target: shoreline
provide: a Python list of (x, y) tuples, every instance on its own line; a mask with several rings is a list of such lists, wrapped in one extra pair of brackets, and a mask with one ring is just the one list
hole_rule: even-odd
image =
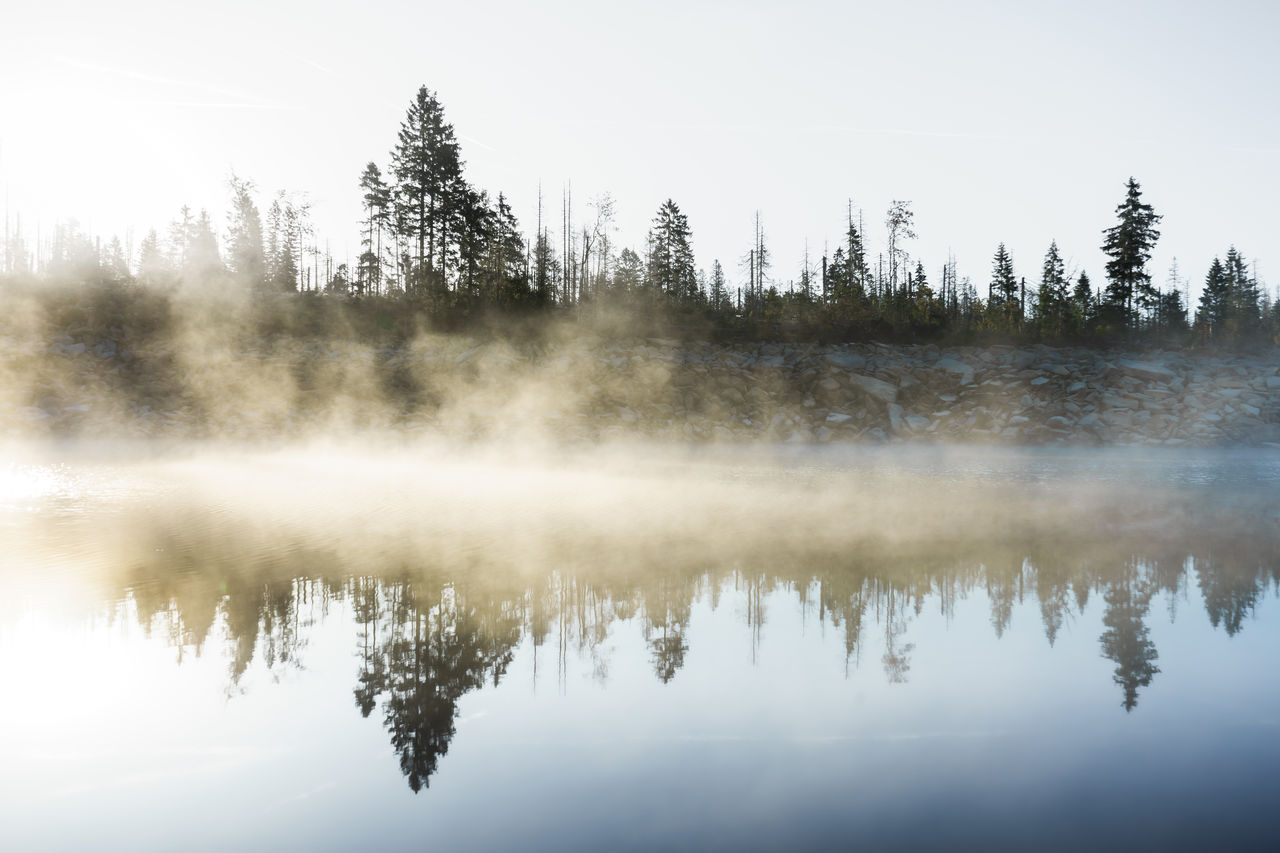
[(85, 342), (61, 334), (49, 340), (0, 340), (0, 366), (9, 376), (7, 395), (0, 399), (0, 436), (12, 439), (42, 438), (295, 440), (354, 437), (383, 433), (446, 439), (564, 443), (640, 440), (698, 444), (827, 443), (1238, 447), (1280, 445), (1280, 361), (1265, 355), (1011, 345), (963, 346), (860, 344), (724, 344), (652, 338), (621, 342), (584, 337), (554, 343), (518, 343), (445, 335), (424, 336), (398, 347), (288, 338), (152, 344), (135, 352), (111, 341)]

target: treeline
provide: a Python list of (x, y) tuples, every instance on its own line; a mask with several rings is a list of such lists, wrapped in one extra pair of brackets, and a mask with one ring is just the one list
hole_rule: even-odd
[[(92, 241), (71, 224), (59, 225), (40, 262), (41, 272), (53, 278), (162, 287), (184, 281), (222, 281), (264, 294), (309, 292), (357, 301), (376, 300), (385, 310), (419, 316), (446, 328), (482, 316), (557, 314), (587, 323), (605, 316), (630, 318), (638, 328), (663, 327), (752, 338), (1089, 342), (1144, 341), (1168, 345), (1252, 345), (1280, 343), (1280, 303), (1273, 302), (1235, 246), (1211, 262), (1197, 305), (1189, 305), (1190, 282), (1174, 263), (1161, 287), (1148, 270), (1161, 218), (1143, 199), (1140, 184), (1130, 177), (1113, 225), (1102, 232), (1106, 266), (1097, 285), (1084, 270), (1069, 270), (1056, 242), (1050, 242), (1036, 276), (1019, 275), (1005, 244), (998, 245), (985, 281), (961, 275), (952, 257), (932, 274), (908, 249), (916, 237), (911, 203), (894, 200), (885, 215), (885, 250), (870, 256), (862, 212), (849, 209), (841, 240), (829, 256), (805, 257), (795, 275), (776, 276), (773, 253), (757, 213), (751, 245), (739, 260), (740, 276), (733, 283), (718, 259), (706, 269), (696, 265), (690, 222), (673, 199), (662, 203), (639, 250), (614, 240), (614, 200), (606, 194), (590, 201), (584, 225), (568, 191), (562, 197), (555, 236), (540, 191), (533, 236), (524, 234), (504, 193), (493, 197), (467, 182), (458, 142), (437, 95), (423, 86), (409, 105), (384, 169), (371, 160), (362, 172), (361, 249), (353, 270), (319, 247), (306, 203), (285, 192), (274, 197), (263, 217), (252, 184), (232, 175), (228, 229), (221, 247), (209, 213), (184, 208), (163, 237), (151, 230), (140, 243), (134, 264), (119, 240)], [(7, 234), (4, 270), (12, 276), (33, 268), (20, 232)]]

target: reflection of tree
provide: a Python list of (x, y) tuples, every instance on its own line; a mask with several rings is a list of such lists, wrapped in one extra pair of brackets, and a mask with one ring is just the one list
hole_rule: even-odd
[(1103, 620), (1106, 629), (1100, 639), (1104, 656), (1117, 663), (1112, 679), (1124, 689), (1123, 707), (1129, 712), (1136, 706), (1138, 689), (1149, 685), (1153, 677), (1159, 670), (1154, 664), (1158, 654), (1144, 622), (1154, 587), (1151, 578), (1140, 574), (1137, 566), (1131, 563), (1120, 580), (1112, 584), (1105, 593), (1106, 609)]
[(910, 654), (914, 649), (914, 643), (900, 643), (901, 636), (906, 630), (907, 593), (889, 585), (886, 590), (884, 619), (885, 629), (885, 649), (882, 659), (885, 675), (891, 683), (905, 683), (910, 666)]
[(698, 578), (682, 578), (678, 576), (660, 576), (645, 590), (645, 630), (651, 651), (651, 658), (655, 673), (663, 683), (668, 683), (682, 666), (688, 647), (684, 637), (685, 627), (689, 621), (694, 590)]
[(378, 583), (373, 578), (360, 578), (354, 581), (353, 595), (356, 621), (361, 627), (361, 634), (359, 655), (361, 663), (354, 695), (363, 717), (368, 717), (375, 706), (377, 697), (385, 688), (386, 680), (385, 660), (379, 650), (378, 637), (378, 624), (383, 614), (381, 597)]
[(358, 574), (340, 556), (296, 543), (237, 540), (235, 530), (187, 543), (173, 526), (161, 543), (143, 541), (151, 561), (139, 560), (120, 586), (129, 591), (121, 610), (179, 648), (200, 648), (207, 637), (225, 633), (231, 682), (238, 685), (251, 666), (298, 666), (311, 622), (322, 619), (331, 601), (346, 599), (357, 625), (354, 703), (366, 718), (378, 710), (411, 788), (426, 787), (452, 737), (461, 697), (503, 677), (517, 647), (531, 639), (535, 653), (555, 635), (559, 675), (564, 679), (573, 648), (604, 678), (611, 631), (622, 621), (643, 632), (649, 665), (661, 683), (676, 678), (688, 655), (692, 605), (705, 592), (711, 606), (732, 590), (751, 632), (752, 656), (761, 645), (767, 612), (781, 595), (798, 597), (806, 619), (816, 590), (820, 626), (841, 630), (846, 664), (859, 664), (861, 642), (882, 630), (884, 678), (897, 683), (909, 679), (914, 644), (904, 641), (912, 617), (929, 601), (950, 621), (960, 600), (985, 593), (995, 634), (1005, 634), (1019, 605), (1035, 597), (1047, 639), (1054, 645), (1074, 611), (1083, 611), (1095, 590), (1105, 606), (1101, 653), (1113, 662), (1127, 711), (1160, 670), (1145, 620), (1155, 596), (1185, 595), (1193, 570), (1211, 622), (1233, 636), (1280, 573), (1273, 533), (1244, 531), (1216, 537), (1191, 526), (1151, 550), (1149, 530), (1138, 540), (1079, 541), (1075, 538), (917, 544), (899, 539), (847, 547), (770, 546), (757, 540), (713, 555), (674, 548), (638, 547), (617, 566), (599, 558), (605, 547), (560, 560), (547, 558), (517, 571), (489, 565), (481, 548), (474, 564), (446, 564), (442, 559), (394, 559)]
[(1194, 563), (1199, 585), (1211, 623), (1215, 628), (1221, 625), (1228, 635), (1233, 636), (1240, 631), (1244, 620), (1255, 608), (1265, 581), (1258, 566), (1229, 561), (1220, 554), (1211, 554), (1207, 557), (1195, 559)]
[(435, 601), (420, 602), (416, 590), (402, 586), (393, 598), (393, 634), (385, 647), (387, 677), (384, 720), (411, 788), (416, 792), (426, 785), (453, 737), (457, 703), (463, 695), (484, 685), (491, 676), (495, 683), (505, 671), (512, 655), (510, 637), (487, 638), (475, 607), (468, 607), (454, 588), (440, 588)]

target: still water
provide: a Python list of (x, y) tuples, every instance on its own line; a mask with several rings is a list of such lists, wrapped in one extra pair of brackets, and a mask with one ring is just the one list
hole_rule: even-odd
[(0, 464), (0, 848), (5, 850), (698, 849), (1275, 849), (1280, 782), (1280, 454), (1175, 454), (894, 451), (555, 454), (517, 457), (418, 449), (345, 449), (270, 452), (229, 449), (199, 453), (10, 452)]

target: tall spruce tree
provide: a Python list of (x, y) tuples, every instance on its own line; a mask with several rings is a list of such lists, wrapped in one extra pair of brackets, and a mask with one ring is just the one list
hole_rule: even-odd
[(1014, 273), (1012, 259), (1004, 243), (1000, 243), (993, 258), (992, 277), (989, 293), (989, 307), (998, 308), (1006, 312), (1016, 311), (1018, 303), (1018, 283)]
[(690, 231), (687, 218), (673, 200), (669, 199), (660, 206), (648, 236), (649, 254), (647, 274), (649, 286), (657, 293), (662, 293), (678, 301), (694, 300), (697, 296), (697, 285)]
[(261, 287), (266, 281), (266, 269), (262, 223), (258, 208), (253, 198), (253, 184), (232, 174), (229, 179), (232, 196), (232, 205), (230, 213), (230, 225), (227, 243), (228, 267), (245, 283), (254, 287)]
[(361, 243), (363, 250), (358, 261), (356, 285), (357, 292), (379, 293), (382, 276), (382, 229), (388, 223), (391, 191), (385, 182), (377, 165), (371, 161), (366, 166), (361, 176), (360, 183), (364, 213)]
[(442, 275), (444, 246), (437, 247), (437, 235), (447, 240), (447, 222), (460, 179), (462, 166), (452, 125), (445, 121), (442, 106), (433, 92), (422, 85), (409, 106), (398, 135), (398, 142), (392, 153), (392, 170), (396, 180), (395, 199), (404, 236), (416, 247), (411, 273), (418, 285), (433, 275)]
[(1104, 231), (1102, 250), (1110, 259), (1106, 265), (1108, 284), (1106, 295), (1106, 310), (1111, 320), (1126, 328), (1134, 326), (1136, 321), (1135, 296), (1139, 307), (1150, 308), (1158, 297), (1152, 286), (1146, 267), (1160, 234), (1156, 227), (1162, 217), (1156, 214), (1152, 206), (1141, 201), (1141, 188), (1134, 178), (1130, 177), (1127, 184), (1126, 196), (1116, 210), (1119, 221), (1116, 225)]
[(1061, 256), (1055, 241), (1052, 241), (1044, 259), (1041, 278), (1033, 311), (1033, 315), (1037, 330), (1041, 335), (1056, 336), (1062, 334), (1065, 329), (1065, 317), (1067, 301), (1067, 279), (1064, 261)]
[(1220, 259), (1215, 256), (1208, 270), (1197, 310), (1196, 321), (1197, 328), (1203, 336), (1211, 340), (1223, 335), (1228, 312), (1229, 285), (1226, 271)]

